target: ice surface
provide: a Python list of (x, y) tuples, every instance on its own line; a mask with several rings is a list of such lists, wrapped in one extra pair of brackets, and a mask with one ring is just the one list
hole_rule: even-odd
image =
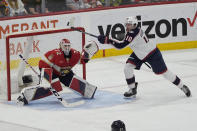
[[(139, 82), (137, 99), (124, 99), (122, 95), (127, 89), (126, 81), (125, 81), (123, 69), (128, 56), (128, 55), (91, 60), (87, 65), (87, 80), (91, 83), (98, 86), (98, 90), (95, 95), (95, 99), (91, 100), (85, 100), (85, 104), (72, 108), (63, 108), (59, 102), (53, 96), (43, 99), (31, 102), (28, 106), (20, 107), (16, 106), (15, 101), (7, 102), (1, 102), (0, 107), (0, 130), (3, 131), (40, 131), (44, 130), (51, 131), (110, 131), (110, 126), (113, 121), (119, 119), (125, 122), (127, 131), (196, 131), (197, 129), (196, 123), (197, 119), (197, 49), (191, 49), (187, 50), (167, 51), (162, 53), (168, 67), (172, 72), (178, 75), (191, 90), (192, 94), (192, 98), (186, 98), (183, 92), (161, 76), (155, 75), (149, 68), (143, 65), (141, 71), (135, 71), (136, 81)], [(81, 100), (83, 99), (81, 97), (69, 91), (65, 91), (61, 95), (70, 102)]]

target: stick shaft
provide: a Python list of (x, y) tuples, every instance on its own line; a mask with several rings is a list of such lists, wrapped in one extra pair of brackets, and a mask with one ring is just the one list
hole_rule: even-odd
[(20, 53), (19, 56), (29, 67), (30, 67), (35, 74), (39, 76), (39, 74), (27, 61)]
[(72, 27), (70, 28), (76, 31), (79, 31), (80, 32), (88, 35), (93, 37), (97, 38), (99, 37), (95, 35), (90, 33), (79, 30), (74, 27)]

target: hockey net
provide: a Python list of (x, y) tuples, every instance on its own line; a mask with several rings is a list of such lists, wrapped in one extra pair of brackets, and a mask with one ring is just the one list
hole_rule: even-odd
[[(71, 29), (48, 29), (46, 30), (38, 30), (22, 32), (7, 35), (5, 39), (5, 44), (6, 52), (5, 59), (0, 61), (0, 98), (3, 99), (10, 101), (11, 99), (12, 94), (16, 94), (16, 93), (20, 92), (21, 89), (24, 88), (29, 85), (25, 85), (22, 81), (22, 76), (27, 75), (31, 75), (33, 79), (33, 81), (29, 86), (36, 84), (37, 84), (38, 80), (38, 78), (31, 68), (30, 68), (20, 59), (19, 54), (21, 54), (36, 71), (39, 72), (38, 65), (39, 60), (43, 58), (45, 53), (50, 50), (54, 49), (59, 48), (59, 43), (61, 39), (66, 38), (70, 40), (71, 44), (71, 48), (73, 48), (81, 52), (82, 52), (83, 48), (85, 44), (85, 35), (82, 33), (75, 31)], [(83, 65), (79, 63), (73, 69), (74, 73), (83, 78), (86, 79), (85, 63)], [(81, 30), (82, 31), (86, 31), (81, 27), (77, 27), (77, 29)]]

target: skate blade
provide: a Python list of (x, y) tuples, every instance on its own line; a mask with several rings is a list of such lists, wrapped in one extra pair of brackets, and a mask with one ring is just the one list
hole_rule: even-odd
[(136, 97), (136, 95), (132, 95), (134, 96), (126, 97), (124, 95), (124, 99), (135, 99)]
[(17, 106), (21, 107), (24, 106), (24, 102), (18, 101), (16, 102)]

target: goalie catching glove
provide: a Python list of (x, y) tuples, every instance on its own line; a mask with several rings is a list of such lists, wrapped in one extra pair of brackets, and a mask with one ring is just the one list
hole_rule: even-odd
[(94, 41), (90, 41), (86, 46), (85, 44), (84, 50), (82, 54), (82, 57), (83, 61), (87, 63), (93, 56), (93, 55), (97, 53), (99, 49), (97, 43)]

